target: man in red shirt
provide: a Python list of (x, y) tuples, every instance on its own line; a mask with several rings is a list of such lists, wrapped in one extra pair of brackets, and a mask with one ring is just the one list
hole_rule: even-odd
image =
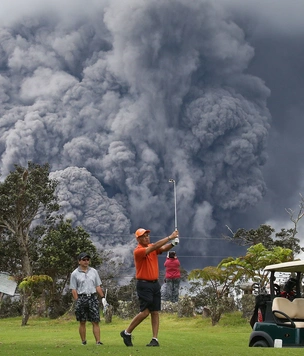
[(152, 341), (145, 346), (159, 346), (158, 340), (159, 320), (159, 311), (161, 308), (161, 298), (160, 285), (158, 281), (159, 270), (158, 265), (158, 255), (169, 250), (179, 242), (178, 237), (178, 230), (174, 231), (171, 235), (160, 240), (153, 244), (150, 243), (150, 230), (140, 228), (134, 233), (139, 245), (134, 249), (134, 256), (137, 284), (137, 292), (140, 304), (140, 311), (133, 319), (127, 329), (122, 331), (120, 334), (126, 346), (133, 346), (131, 338), (131, 332), (151, 313), (152, 335)]

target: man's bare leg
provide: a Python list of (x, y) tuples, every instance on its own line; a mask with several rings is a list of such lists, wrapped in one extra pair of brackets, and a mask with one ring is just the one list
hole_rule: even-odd
[(127, 333), (131, 334), (134, 329), (146, 318), (149, 314), (150, 313), (148, 308), (143, 311), (139, 313), (135, 316), (126, 330)]
[(79, 332), (82, 342), (86, 341), (86, 321), (80, 321), (79, 328)]
[(100, 342), (100, 327), (98, 322), (92, 322), (93, 329), (93, 333), (96, 341), (96, 343)]
[(158, 338), (159, 324), (159, 313), (158, 311), (154, 311), (152, 312), (151, 313), (151, 320), (152, 328), (153, 338)]

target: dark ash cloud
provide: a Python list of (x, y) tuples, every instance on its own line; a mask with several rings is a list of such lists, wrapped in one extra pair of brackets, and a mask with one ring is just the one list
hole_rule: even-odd
[[(115, 246), (120, 254), (128, 254), (134, 244), (133, 231), (140, 226), (150, 228), (154, 238), (169, 234), (174, 227), (173, 187), (167, 180), (173, 178), (177, 181), (178, 203), (178, 223), (181, 236), (189, 237), (178, 247), (183, 255), (224, 255), (237, 253), (236, 246), (225, 246), (218, 238), (225, 232), (226, 223), (232, 227), (255, 227), (272, 217), (267, 209), (276, 199), (275, 187), (280, 184), (272, 175), (273, 162), (267, 157), (276, 157), (275, 131), (280, 139), (284, 136), (279, 128), (283, 121), (272, 102), (275, 66), (263, 71), (263, 63), (269, 61), (270, 51), (262, 52), (266, 31), (271, 44), (285, 30), (274, 21), (266, 22), (248, 5), (239, 10), (237, 1), (227, 2), (222, 0), (215, 6), (210, 1), (196, 0), (153, 1), (145, 2), (136, 0), (89, 1), (84, 7), (81, 1), (60, 3), (56, 1), (45, 5), (33, 1), (36, 10), (22, 7), (0, 26), (0, 110), (1, 116), (0, 135), (1, 173), (4, 177), (15, 163), (24, 164), (29, 160), (51, 163), (53, 177), (60, 181), (59, 192), (63, 212), (85, 228), (96, 242), (104, 246)], [(185, 259), (183, 265), (191, 267), (210, 263), (209, 259)], [(299, 116), (300, 106), (289, 107), (289, 117)], [(281, 68), (286, 64), (281, 57), (275, 61)], [(11, 3), (4, 1), (1, 6), (9, 10)], [(284, 94), (277, 89), (277, 98)], [(281, 204), (287, 195), (281, 194)], [(285, 81), (291, 77), (286, 72)]]

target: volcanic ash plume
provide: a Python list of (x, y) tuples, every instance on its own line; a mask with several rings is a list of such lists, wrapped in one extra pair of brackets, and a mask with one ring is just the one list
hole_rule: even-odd
[[(0, 141), (1, 171), (4, 177), (15, 163), (26, 165), (27, 160), (51, 164), (53, 177), (59, 180), (59, 195), (64, 213), (90, 232), (94, 241), (109, 245), (116, 245), (131, 239), (129, 234), (139, 227), (150, 228), (153, 236), (165, 236), (174, 229), (173, 186), (167, 181), (171, 178), (176, 179), (178, 220), (181, 236), (209, 237), (218, 235), (228, 221), (231, 213), (255, 204), (263, 197), (265, 186), (260, 170), (265, 161), (265, 145), (269, 128), (269, 114), (265, 104), (269, 91), (261, 80), (244, 73), (254, 54), (253, 48), (245, 41), (243, 30), (225, 16), (224, 11), (207, 1), (197, 0), (150, 1), (132, 0), (112, 1), (88, 2), (86, 11), (78, 11), (79, 5), (72, 9), (73, 17), (54, 6), (45, 13), (42, 7), (24, 17), (19, 17), (0, 28), (1, 137)], [(190, 240), (184, 240), (184, 251), (198, 251), (200, 244), (193, 248)], [(202, 253), (209, 253), (205, 242)]]

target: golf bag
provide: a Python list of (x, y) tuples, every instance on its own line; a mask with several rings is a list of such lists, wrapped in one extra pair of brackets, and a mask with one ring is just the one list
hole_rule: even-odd
[(260, 294), (262, 295), (257, 295), (255, 299), (255, 306), (253, 314), (250, 320), (250, 324), (253, 329), (254, 324), (259, 321), (260, 322), (265, 320), (266, 307), (267, 303), (267, 302), (271, 300), (271, 298), (270, 294)]

